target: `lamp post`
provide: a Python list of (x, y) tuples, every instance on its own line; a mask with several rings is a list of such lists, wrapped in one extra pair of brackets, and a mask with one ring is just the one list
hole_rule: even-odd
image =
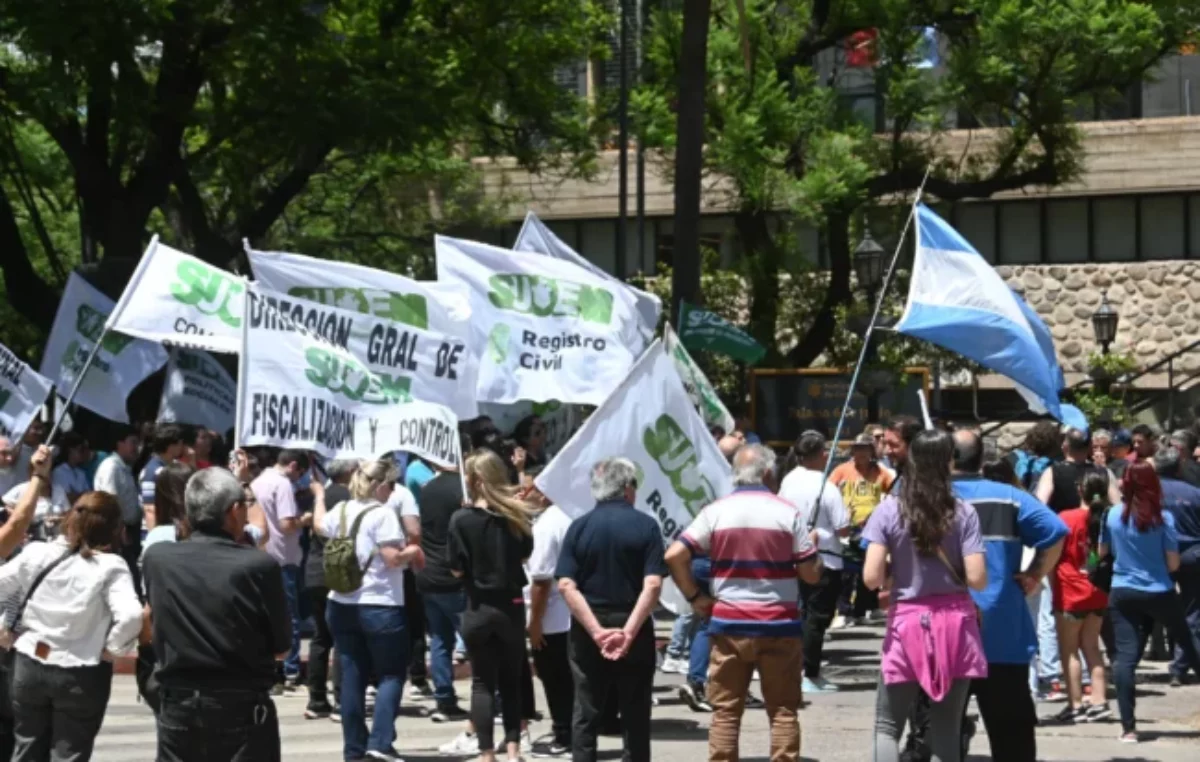
[[(863, 237), (853, 252), (853, 264), (858, 286), (869, 309), (883, 284), (886, 252), (874, 239), (868, 229), (864, 229)], [(877, 374), (870, 372), (869, 367), (875, 362), (877, 354), (873, 334), (864, 357), (864, 362), (867, 372), (860, 386), (867, 397), (868, 405), (867, 415), (869, 423), (877, 423), (879, 418), (878, 399), (881, 388)], [(865, 335), (867, 327), (864, 323), (861, 332)], [(885, 321), (881, 317), (880, 324)]]
[(1109, 303), (1106, 291), (1102, 296), (1102, 302), (1091, 317), (1095, 338), (1101, 347), (1102, 354), (1109, 355), (1109, 348), (1115, 339), (1119, 323), (1119, 312)]

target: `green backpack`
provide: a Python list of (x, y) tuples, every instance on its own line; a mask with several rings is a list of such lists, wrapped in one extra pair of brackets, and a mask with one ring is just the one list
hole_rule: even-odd
[(366, 514), (378, 507), (378, 503), (366, 508), (356, 517), (347, 534), (346, 527), (346, 503), (342, 502), (335, 510), (340, 509), (339, 530), (337, 536), (330, 538), (324, 547), (323, 566), (327, 588), (335, 592), (346, 594), (356, 592), (362, 585), (364, 574), (373, 559), (374, 550), (363, 566), (359, 566), (356, 550), (356, 537), (362, 521)]

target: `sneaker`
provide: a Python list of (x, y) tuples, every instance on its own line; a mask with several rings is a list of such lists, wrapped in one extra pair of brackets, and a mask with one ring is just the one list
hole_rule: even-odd
[(374, 750), (366, 750), (365, 759), (376, 760), (380, 760), (383, 762), (405, 762), (394, 749), (389, 749), (384, 751)]
[(1107, 720), (1112, 717), (1112, 711), (1107, 702), (1100, 704), (1094, 704), (1086, 707), (1083, 719), (1087, 722), (1098, 722)]
[(1061, 725), (1072, 725), (1079, 721), (1087, 721), (1087, 709), (1084, 707), (1075, 708), (1068, 705), (1058, 713), (1049, 718), (1050, 723)]
[(535, 758), (565, 758), (570, 756), (572, 750), (570, 745), (561, 742), (555, 739), (553, 734), (548, 734), (532, 742), (530, 755)]
[(321, 703), (317, 704), (309, 704), (304, 711), (304, 719), (309, 720), (323, 719), (330, 717), (333, 711), (333, 707), (326, 703)]
[(746, 709), (759, 709), (765, 707), (765, 703), (751, 693), (747, 692), (744, 703)]
[(813, 693), (820, 694), (837, 692), (840, 688), (819, 676), (813, 680), (807, 677), (803, 677), (802, 688), (802, 693)]
[(753, 671), (751, 679), (753, 681), (760, 681), (760, 676), (758, 671), (757, 668)]
[(689, 664), (686, 660), (679, 658), (668, 656), (664, 658), (661, 668), (661, 671), (666, 674), (682, 674), (686, 675), (689, 669)]
[(452, 704), (440, 705), (432, 712), (430, 713), (429, 718), (436, 723), (445, 723), (465, 720), (469, 718), (469, 714), (456, 703)]
[(1049, 689), (1046, 693), (1043, 700), (1049, 702), (1060, 702), (1065, 701), (1069, 698), (1063, 690), (1062, 684), (1058, 681), (1052, 681)]
[(689, 683), (680, 687), (678, 693), (681, 700), (694, 712), (710, 713), (714, 710), (707, 700), (704, 687), (696, 684)]
[(1170, 687), (1175, 688), (1182, 687), (1183, 683), (1183, 679), (1181, 675), (1172, 673), (1170, 679)]
[(1138, 743), (1140, 739), (1136, 731), (1123, 733), (1119, 738), (1121, 743), (1132, 744)]
[(425, 680), (420, 682), (413, 682), (409, 687), (407, 694), (407, 700), (410, 702), (425, 702), (434, 700), (434, 692), (432, 686)]
[(830, 625), (829, 629), (836, 630), (849, 629), (862, 623), (857, 617), (846, 615), (846, 616), (838, 615), (833, 620)]
[[(532, 752), (533, 744), (529, 730), (526, 729), (521, 732), (519, 749), (521, 754), (527, 754)], [(502, 732), (496, 745), (496, 753), (501, 754), (507, 750), (507, 745)]]
[(276, 683), (271, 687), (270, 695), (274, 697), (283, 696), (285, 692), (285, 687), (283, 683)]
[(341, 714), (341, 709), (340, 704), (336, 703), (332, 705), (329, 717), (330, 720), (335, 723), (341, 723), (342, 719)]
[(463, 731), (451, 741), (438, 747), (439, 753), (447, 755), (470, 755), (478, 753), (480, 750), (478, 739), (474, 733)]

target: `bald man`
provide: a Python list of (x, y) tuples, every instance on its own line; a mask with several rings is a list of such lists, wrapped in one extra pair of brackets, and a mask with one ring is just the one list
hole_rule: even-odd
[(739, 448), (744, 444), (744, 440), (732, 435), (726, 435), (719, 440), (718, 446), (722, 454), (728, 462), (732, 463), (733, 457)]

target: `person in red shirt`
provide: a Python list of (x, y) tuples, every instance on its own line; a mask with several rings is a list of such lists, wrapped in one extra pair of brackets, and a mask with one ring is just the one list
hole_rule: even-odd
[[(1054, 719), (1059, 722), (1094, 721), (1111, 717), (1111, 712), (1106, 699), (1106, 679), (1100, 641), (1104, 613), (1108, 605), (1106, 593), (1094, 585), (1089, 574), (1104, 517), (1111, 505), (1108, 498), (1109, 487), (1107, 474), (1099, 471), (1086, 471), (1078, 486), (1083, 506), (1061, 512), (1058, 517), (1067, 525), (1068, 532), (1060, 559), (1051, 578), (1051, 587), (1061, 656), (1068, 689), (1068, 704)], [(1081, 648), (1091, 673), (1092, 689), (1090, 704), (1083, 705), (1082, 665), (1079, 656)]]

